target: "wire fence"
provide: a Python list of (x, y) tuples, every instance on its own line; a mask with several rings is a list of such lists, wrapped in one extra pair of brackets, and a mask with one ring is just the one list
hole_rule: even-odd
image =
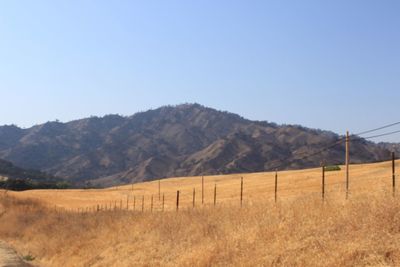
[[(271, 173), (254, 173), (250, 175), (230, 175), (229, 179), (214, 176), (197, 178), (198, 183), (180, 184), (174, 181), (174, 189), (170, 184), (165, 191), (162, 181), (158, 181), (148, 192), (140, 191), (134, 184), (119, 190), (120, 194), (116, 197), (121, 198), (121, 192), (125, 199), (102, 201), (88, 207), (77, 208), (76, 212), (97, 212), (122, 210), (138, 212), (151, 211), (149, 212), (172, 210), (178, 211), (183, 208), (194, 208), (208, 206), (215, 206), (221, 203), (236, 203), (241, 206), (248, 202), (263, 199), (270, 199), (276, 202), (282, 198), (307, 194), (320, 194), (322, 200), (329, 194), (335, 191), (345, 191), (347, 197), (354, 190), (359, 190), (363, 188), (379, 187), (384, 187), (391, 190), (394, 197), (396, 193), (396, 158), (393, 152), (386, 166), (381, 165), (378, 169), (371, 171), (371, 169), (362, 170), (364, 165), (350, 165), (342, 166), (343, 162), (336, 161), (324, 162), (320, 169), (301, 171), (278, 171), (283, 168), (302, 160), (317, 156), (338, 146), (346, 144), (346, 163), (350, 163), (347, 159), (349, 151), (349, 142), (364, 142), (368, 140), (400, 133), (400, 130), (363, 137), (360, 136), (392, 127), (400, 124), (400, 121), (391, 124), (336, 139), (330, 144), (315, 151), (293, 152), (291, 156), (272, 161)], [(354, 177), (351, 176), (353, 168), (358, 170), (358, 175)], [(339, 169), (330, 170), (327, 166), (335, 166)], [(351, 171), (347, 175), (348, 167)], [(63, 209), (56, 206), (56, 209)]]
[[(326, 171), (325, 166), (318, 169), (313, 169), (306, 171), (290, 171), (260, 174), (255, 176), (242, 176), (236, 175), (226, 180), (216, 179), (214, 177), (192, 178), (191, 186), (178, 187), (174, 190), (170, 185), (164, 190), (163, 180), (152, 184), (153, 188), (148, 188), (139, 195), (135, 187), (127, 187), (116, 189), (118, 199), (103, 201), (93, 205), (69, 210), (81, 213), (94, 212), (112, 212), (116, 211), (149, 212), (178, 211), (184, 209), (195, 209), (201, 207), (211, 207), (223, 204), (246, 206), (246, 204), (264, 200), (277, 201), (284, 199), (308, 195), (320, 195), (322, 200), (334, 193), (336, 197), (340, 193), (345, 194), (345, 177), (343, 169), (335, 171)], [(350, 165), (350, 170), (356, 171), (358, 175), (351, 176), (350, 182), (349, 193), (369, 190), (392, 190), (394, 197), (396, 192), (396, 186), (395, 181), (399, 174), (393, 171), (393, 163), (396, 167), (396, 160), (393, 156), (391, 161), (378, 163), (367, 168), (362, 165)], [(54, 207), (58, 211), (66, 209), (59, 207)], [(193, 179), (198, 181), (193, 183)]]

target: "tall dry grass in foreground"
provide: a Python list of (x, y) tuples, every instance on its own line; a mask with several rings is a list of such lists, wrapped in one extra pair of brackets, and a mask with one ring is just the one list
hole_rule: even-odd
[(45, 266), (230, 266), (394, 266), (400, 265), (400, 208), (399, 199), (393, 199), (390, 194), (381, 193), (373, 195), (352, 196), (349, 201), (328, 199), (323, 203), (319, 197), (307, 197), (279, 202), (276, 206), (270, 202), (246, 205), (242, 208), (231, 206), (221, 206), (174, 212), (157, 213), (105, 212), (94, 214), (59, 213), (42, 207), (40, 203), (8, 197), (4, 194), (0, 197), (0, 238), (10, 243), (22, 254), (30, 254), (38, 258), (33, 263)]

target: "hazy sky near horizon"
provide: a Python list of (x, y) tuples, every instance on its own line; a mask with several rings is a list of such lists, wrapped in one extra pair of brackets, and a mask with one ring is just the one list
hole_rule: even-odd
[[(14, 124), (24, 127), (57, 119), (67, 121), (95, 115), (116, 114), (128, 115), (164, 105), (196, 102), (211, 107), (236, 113), (250, 119), (265, 120), (279, 123), (296, 124), (344, 133), (346, 129), (356, 132), (400, 121), (400, 0), (376, 1), (368, 0), (308, 1), (130, 1), (126, 0), (110, 1), (90, 0), (50, 1), (6, 0), (0, 2), (0, 124)], [(400, 141), (400, 133), (381, 140)], [(399, 126), (385, 131), (400, 130)]]

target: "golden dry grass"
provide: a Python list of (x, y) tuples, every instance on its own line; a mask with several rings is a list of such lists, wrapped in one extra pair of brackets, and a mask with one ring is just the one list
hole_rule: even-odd
[[(322, 203), (320, 196), (320, 169), (280, 173), (280, 198), (276, 205), (273, 200), (273, 173), (264, 173), (243, 175), (245, 179), (245, 201), (242, 209), (238, 204), (239, 177), (234, 175), (206, 177), (207, 203), (212, 202), (213, 184), (218, 181), (218, 205), (214, 207), (208, 205), (189, 210), (193, 185), (200, 189), (200, 178), (173, 179), (162, 181), (162, 188), (168, 197), (168, 206), (173, 209), (176, 189), (183, 191), (183, 204), (187, 207), (178, 211), (152, 212), (113, 211), (81, 214), (74, 212), (55, 211), (52, 203), (68, 208), (86, 207), (100, 202), (109, 202), (132, 193), (131, 186), (103, 190), (29, 191), (20, 193), (10, 192), (0, 192), (0, 238), (11, 244), (23, 255), (32, 255), (36, 257), (35, 263), (45, 266), (400, 266), (400, 203), (391, 194), (390, 163), (384, 163), (352, 166), (351, 197), (345, 201), (343, 192), (344, 172), (327, 173), (327, 199)], [(158, 182), (134, 185), (134, 192), (138, 195), (158, 195)]]
[[(34, 190), (22, 192), (10, 192), (13, 196), (40, 200), (52, 207), (56, 206), (60, 208), (72, 209), (76, 210), (90, 208), (99, 205), (106, 206), (115, 205), (120, 206), (121, 201), (124, 208), (126, 207), (127, 198), (129, 198), (129, 208), (133, 210), (133, 198), (136, 197), (136, 209), (141, 209), (142, 196), (145, 196), (145, 209), (149, 211), (151, 198), (153, 194), (154, 202), (154, 210), (161, 210), (162, 203), (159, 199), (158, 190), (158, 181), (153, 181), (131, 185), (121, 186), (113, 188), (89, 190)], [(205, 204), (213, 204), (214, 185), (217, 184), (217, 203), (240, 205), (240, 177), (244, 177), (244, 202), (249, 203), (274, 199), (274, 187), (275, 173), (267, 172), (265, 173), (254, 173), (235, 175), (205, 176), (205, 187), (204, 198)], [(350, 170), (350, 192), (363, 192), (378, 191), (382, 189), (391, 190), (391, 162), (383, 162), (383, 163), (351, 165)], [(279, 172), (279, 199), (285, 199), (314, 194), (319, 195), (321, 191), (321, 168), (303, 170)], [(192, 197), (193, 189), (196, 188), (196, 201), (197, 205), (201, 204), (201, 177), (187, 177), (183, 178), (173, 178), (161, 180), (161, 194), (165, 194), (165, 209), (175, 210), (176, 196), (176, 191), (180, 190), (180, 202), (182, 208), (192, 207)], [(345, 169), (342, 165), (342, 171), (326, 172), (326, 194), (342, 194), (345, 187)]]
[(1, 200), (0, 238), (10, 243), (23, 255), (31, 254), (37, 257), (36, 263), (46, 266), (398, 266), (400, 262), (400, 203), (389, 194), (381, 192), (374, 194), (365, 194), (354, 196), (348, 201), (328, 198), (324, 203), (318, 198), (312, 196), (283, 201), (275, 205), (271, 202), (260, 202), (241, 208), (234, 206), (224, 206), (175, 212), (140, 213), (122, 211), (81, 214), (73, 213), (57, 213), (31, 201), (2, 196)]

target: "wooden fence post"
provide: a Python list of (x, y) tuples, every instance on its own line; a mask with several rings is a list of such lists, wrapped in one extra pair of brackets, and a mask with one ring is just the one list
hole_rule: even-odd
[(392, 183), (393, 197), (395, 196), (396, 184), (395, 166), (395, 152), (392, 152)]
[(202, 176), (202, 204), (204, 204), (204, 176)]
[(325, 194), (325, 166), (323, 163), (322, 168), (322, 199), (324, 202)]
[(153, 195), (151, 195), (151, 212), (153, 212)]
[(144, 194), (142, 197), (142, 212), (144, 212)]
[(129, 210), (129, 195), (127, 195), (127, 198), (126, 209)]
[(97, 206), (97, 212), (101, 211), (100, 210), (100, 208), (98, 204)]
[(275, 203), (277, 202), (278, 186), (278, 173), (276, 169), (275, 176), (275, 188), (274, 193), (275, 199)]
[(158, 196), (160, 202), (161, 199), (161, 180), (158, 180)]
[(216, 205), (217, 191), (217, 186), (215, 183), (214, 192), (214, 207)]
[(193, 188), (193, 208), (195, 208), (195, 195), (196, 193), (195, 188)]
[(123, 202), (121, 198), (120, 203), (120, 210), (122, 210)]
[(136, 209), (136, 196), (134, 196), (133, 210), (134, 212)]
[(243, 177), (241, 177), (241, 183), (240, 198), (240, 204), (242, 208), (243, 200)]
[(179, 208), (179, 198), (180, 192), (178, 189), (176, 199), (176, 209), (178, 212)]
[(165, 195), (163, 192), (162, 205), (162, 210), (164, 213), (165, 199)]

